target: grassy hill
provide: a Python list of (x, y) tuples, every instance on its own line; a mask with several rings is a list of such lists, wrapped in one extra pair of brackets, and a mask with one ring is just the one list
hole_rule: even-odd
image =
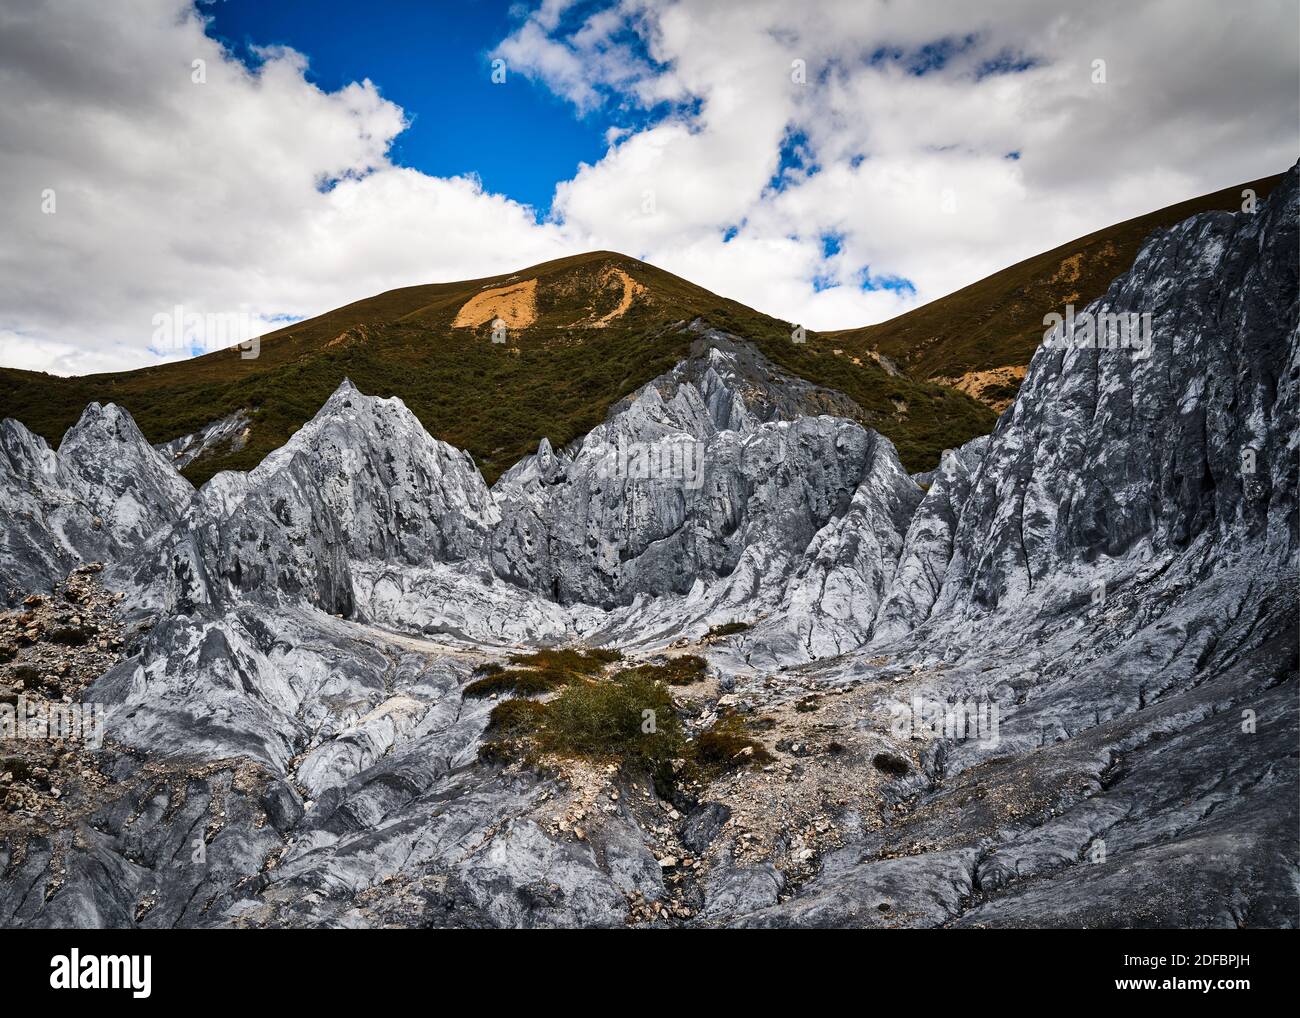
[(911, 376), (954, 384), (999, 410), (1014, 397), (1018, 382), (1044, 333), (1043, 316), (1071, 302), (1079, 309), (1105, 293), (1112, 281), (1132, 264), (1143, 241), (1156, 229), (1167, 227), (1202, 211), (1241, 209), (1243, 188), (1252, 188), (1262, 200), (1282, 178), (1276, 175), (1185, 201), (1093, 233), (1013, 265), (964, 288), (885, 323), (823, 334), (825, 339), (860, 357), (872, 352), (883, 355)]
[[(609, 406), (683, 358), (693, 337), (677, 327), (698, 317), (750, 340), (776, 362), (806, 379), (844, 391), (863, 408), (863, 423), (891, 436), (910, 470), (932, 468), (943, 449), (990, 430), (994, 419), (987, 407), (947, 387), (890, 374), (874, 362), (838, 356), (812, 335), (804, 346), (791, 342), (792, 324), (772, 319), (635, 259), (602, 251), (544, 263), (506, 276), (397, 289), (263, 336), (259, 357), (245, 361), (233, 350), (134, 371), (67, 378), (0, 368), (0, 416), (14, 417), (55, 444), (91, 400), (116, 402), (130, 411), (151, 442), (169, 441), (241, 409), (251, 412), (250, 435), (241, 450), (221, 449), (192, 463), (184, 473), (198, 485), (220, 469), (250, 469), (311, 417), (346, 375), (366, 393), (401, 396), (433, 435), (472, 452), (489, 482), (546, 436), (557, 448), (601, 422)], [(498, 316), (513, 324), (503, 344), (492, 342), (492, 321)]]
[[(250, 469), (312, 416), (346, 375), (368, 394), (401, 396), (432, 434), (472, 453), (490, 482), (545, 436), (558, 448), (599, 423), (611, 405), (685, 356), (692, 336), (679, 326), (697, 318), (749, 340), (786, 370), (849, 395), (864, 409), (861, 422), (891, 437), (910, 471), (932, 469), (942, 451), (992, 429), (996, 411), (1008, 404), (1043, 331), (1042, 316), (1070, 302), (1080, 307), (1101, 294), (1130, 264), (1149, 232), (1207, 209), (1239, 209), (1242, 186), (1265, 196), (1280, 178), (1271, 177), (1178, 204), (1089, 235), (1008, 268), (885, 324), (808, 336), (805, 344), (791, 342), (792, 324), (772, 318), (635, 259), (609, 252), (590, 252), (490, 278), (398, 288), (263, 336), (260, 357), (244, 360), (233, 350), (135, 371), (66, 378), (0, 367), (0, 417), (14, 417), (55, 444), (91, 400), (116, 402), (130, 411), (150, 441), (158, 443), (188, 434), (241, 409), (252, 417), (245, 446), (219, 448), (185, 468), (196, 485), (222, 469)], [(509, 324), (505, 343), (492, 342), (492, 322), (499, 318)]]

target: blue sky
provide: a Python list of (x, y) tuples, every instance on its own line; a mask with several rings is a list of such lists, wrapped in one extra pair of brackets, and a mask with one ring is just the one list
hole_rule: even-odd
[[(66, 373), (124, 369), (193, 353), (150, 342), (159, 313), (235, 316), (267, 329), (400, 286), (508, 274), (549, 259), (602, 248), (631, 254), (758, 310), (819, 331), (881, 322), (1071, 239), (1168, 204), (1284, 170), (1300, 151), (1300, 14), (1294, 0), (1253, 0), (1248, 9), (1214, 0), (1177, 0), (1182, 17), (1170, 18), (1167, 0), (1001, 0), (992, 6), (961, 0), (745, 0), (449, 0), (132, 0), (130, 19), (113, 3), (0, 5), (0, 209), (0, 364)], [(506, 83), (491, 82), (491, 60), (506, 60)], [(57, 215), (42, 212), (44, 193), (58, 192)]]
[(488, 53), (514, 26), (509, 4), (472, 0), (433, 4), (427, 0), (389, 0), (361, 4), (344, 0), (217, 0), (202, 7), (212, 20), (209, 34), (223, 42), (245, 63), (255, 66), (259, 60), (251, 48), (285, 44), (309, 57), (308, 80), (327, 92), (370, 78), (384, 97), (403, 107), (411, 125), (393, 141), (391, 161), (437, 177), (477, 173), (485, 188), (533, 206), (542, 216), (548, 211), (556, 182), (571, 177), (580, 161), (595, 162), (605, 151), (604, 133), (611, 121), (598, 110), (580, 117), (569, 103), (518, 74), (507, 74), (504, 84), (492, 83)]

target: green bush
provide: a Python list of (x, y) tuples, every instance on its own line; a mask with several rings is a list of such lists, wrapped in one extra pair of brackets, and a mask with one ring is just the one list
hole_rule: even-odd
[(702, 658), (692, 654), (668, 658), (664, 664), (642, 664), (630, 670), (640, 675), (673, 686), (683, 686), (695, 684), (703, 679), (707, 670), (707, 662)]
[(536, 731), (543, 721), (546, 713), (545, 705), (532, 700), (522, 699), (510, 699), (497, 704), (489, 714), (488, 732), (505, 737), (519, 737), (529, 735)]
[(595, 675), (603, 671), (606, 665), (622, 660), (622, 654), (618, 650), (601, 648), (588, 649), (570, 648), (546, 648), (526, 654), (515, 655), (510, 658), (511, 663), (532, 668), (571, 672), (581, 675)]
[(553, 691), (573, 680), (573, 676), (567, 672), (551, 669), (528, 668), (507, 670), (499, 669), (469, 683), (462, 693), (469, 698), (484, 698), (495, 694), (512, 693), (523, 695), (536, 695)]
[(599, 649), (585, 650), (577, 648), (549, 648), (525, 654), (512, 655), (510, 663), (519, 667), (508, 669), (494, 662), (481, 665), (473, 672), (477, 678), (464, 688), (465, 697), (478, 698), (509, 692), (521, 695), (537, 695), (557, 690), (581, 677), (599, 675), (607, 664), (620, 660), (623, 656), (617, 650)]
[(681, 756), (685, 744), (680, 721), (667, 689), (661, 683), (631, 670), (605, 681), (586, 681), (568, 686), (545, 706), (545, 719), (537, 735), (540, 748), (553, 752), (598, 758), (613, 758), (640, 765), (653, 772), (662, 770), (672, 758)]
[(711, 627), (706, 634), (706, 638), (719, 638), (737, 634), (745, 631), (750, 628), (750, 623), (738, 621), (732, 621), (727, 623), (722, 624)]
[(749, 765), (765, 765), (774, 759), (769, 751), (759, 742), (751, 737), (746, 725), (738, 715), (726, 715), (718, 720), (711, 729), (698, 735), (691, 745), (692, 758), (706, 780), (732, 769)]
[(486, 762), (504, 762), (515, 759), (526, 760), (537, 751), (617, 763), (650, 773), (660, 783), (671, 778), (670, 761), (684, 753), (685, 743), (680, 720), (666, 688), (661, 683), (630, 670), (608, 679), (575, 679), (548, 703), (513, 698), (497, 705), (490, 714), (488, 732), (493, 737), (480, 749), (480, 759)]

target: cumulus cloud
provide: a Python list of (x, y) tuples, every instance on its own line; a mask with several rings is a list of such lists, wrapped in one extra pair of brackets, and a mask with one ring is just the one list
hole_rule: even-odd
[(304, 56), (288, 50), (267, 50), (255, 71), (234, 59), (206, 34), (204, 22), (185, 0), (133, 0), (128, 4), (5, 5), (0, 14), (0, 196), (7, 218), (0, 244), (0, 364), (70, 373), (119, 369), (189, 355), (190, 347), (158, 349), (154, 317), (182, 306), (186, 314), (244, 316), (261, 325), (314, 314), (396, 286), (489, 274), (560, 255), (569, 249), (557, 226), (539, 225), (531, 209), (483, 190), (477, 179), (433, 177), (391, 164), (387, 148), (406, 123), (404, 113), (367, 80), (327, 94), (304, 79)]
[(876, 0), (833, 0), (812, 4), (756, 0), (745, 5), (621, 0), (620, 22), (584, 20), (585, 7), (550, 3), (501, 45), (515, 67), (587, 110), (599, 94), (608, 103), (671, 107), (640, 130), (617, 138), (603, 159), (557, 186), (556, 221), (768, 311), (816, 328), (844, 327), (886, 318), (1076, 236), (1178, 200), (1281, 170), (1297, 158), (1297, 8), (1285, 1), (1234, 8), (1211, 2), (1104, 0), (1086, 5), (1045, 4), (1038, 0), (899, 4)]
[(594, 247), (624, 250), (762, 310), (819, 329), (882, 320), (1070, 238), (1168, 203), (1282, 169), (1297, 158), (1298, 16), (1293, 0), (1261, 0), (1246, 7), (1201, 0), (1103, 0), (1080, 6), (1021, 0), (900, 4), (875, 0), (721, 3), (626, 0), (600, 5), (550, 0), (518, 14), (513, 31), (488, 54), (572, 103), (575, 115), (610, 119), (605, 154), (558, 183), (548, 219), (467, 177), (439, 178), (392, 164), (388, 152), (408, 117), (368, 79), (328, 93), (306, 80), (303, 55), (266, 49), (252, 70), (222, 50), (188, 0), (141, 0), (91, 5), (54, 2), (0, 11), (0, 195), (7, 221), (0, 243), (0, 364), (74, 373), (132, 367), (190, 354), (155, 342), (154, 316), (182, 304), (188, 313), (243, 313), (258, 327), (316, 313), (399, 285), (488, 275)]

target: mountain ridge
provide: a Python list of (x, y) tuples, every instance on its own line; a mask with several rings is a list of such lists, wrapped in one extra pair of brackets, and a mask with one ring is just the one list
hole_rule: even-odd
[[(1296, 926), (1296, 629), (1298, 328), (1297, 233), (1300, 168), (1256, 215), (1205, 212), (1153, 237), (1088, 313), (1150, 311), (1158, 325), (1144, 350), (1097, 345), (1071, 327), (1036, 351), (1017, 399), (993, 430), (945, 456), (924, 490), (881, 434), (821, 410), (818, 390), (799, 388), (724, 334), (699, 335), (690, 359), (642, 386), (578, 443), (557, 453), (546, 443), (489, 489), (469, 456), (431, 436), (405, 404), (342, 383), (292, 440), (249, 473), (222, 472), (193, 494), (118, 407), (88, 406), (65, 458), (17, 423), (6, 421), (0, 510), (18, 496), (17, 514), (111, 557), (101, 575), (119, 610), (102, 631), (129, 633), (117, 664), (94, 667), (84, 699), (106, 705), (108, 740), (93, 756), (23, 746), (59, 784), (57, 794), (20, 768), (0, 819), (0, 926), (437, 926), (1124, 927)], [(68, 688), (46, 655), (70, 627), (101, 633), (82, 581), (94, 564), (0, 620), (21, 660), (0, 672), (32, 698)], [(626, 447), (661, 450), (697, 444), (700, 469), (644, 473), (619, 465)], [(101, 511), (156, 476), (154, 536), (139, 540), (141, 519)], [(204, 865), (188, 864), (195, 830), (211, 843)], [(38, 505), (21, 503), (37, 473), (49, 481)]]
[(1112, 281), (1131, 264), (1138, 250), (1153, 232), (1169, 228), (1191, 216), (1206, 211), (1241, 209), (1247, 188), (1262, 202), (1282, 180), (1285, 174), (1274, 174), (1170, 205), (1093, 232), (1016, 263), (945, 296), (880, 324), (823, 333), (828, 340), (854, 344), (872, 353), (888, 357), (911, 374), (955, 386), (981, 399), (999, 413), (1009, 405), (1026, 367), (1043, 334), (1043, 315), (1072, 303), (1082, 308), (1104, 294)]
[[(199, 485), (220, 469), (249, 469), (291, 436), (347, 376), (369, 392), (402, 396), (432, 434), (472, 453), (490, 481), (545, 438), (559, 448), (591, 430), (620, 399), (682, 360), (697, 335), (689, 326), (699, 320), (750, 343), (790, 373), (844, 393), (857, 407), (861, 423), (887, 432), (915, 468), (933, 464), (941, 451), (991, 427), (993, 415), (973, 399), (937, 384), (892, 375), (871, 360), (858, 363), (792, 338), (794, 328), (633, 258), (598, 251), (499, 276), (449, 284), (430, 284), (390, 291), (265, 336), (258, 358), (244, 360), (232, 350), (133, 372), (61, 379), (0, 369), (0, 406), (52, 442), (92, 398), (125, 406), (154, 445), (174, 444), (179, 453), (187, 443), (178, 440), (211, 428), (225, 444), (185, 463), (184, 475)], [(454, 325), (459, 313), (483, 291), (538, 279), (529, 326), (509, 329), (494, 343), (491, 314), (466, 327)], [(242, 429), (216, 427), (242, 414), (249, 421)]]
[[(0, 367), (0, 415), (18, 419), (55, 444), (90, 401), (114, 402), (126, 408), (153, 445), (170, 446), (186, 477), (198, 485), (221, 469), (250, 469), (312, 416), (346, 374), (373, 393), (403, 396), (432, 434), (472, 453), (490, 482), (545, 437), (558, 449), (591, 430), (619, 400), (687, 355), (692, 336), (681, 327), (696, 319), (748, 341), (791, 374), (842, 392), (859, 406), (858, 422), (889, 435), (912, 472), (933, 469), (941, 453), (988, 431), (1014, 391), (1042, 330), (1041, 318), (1065, 293), (1035, 290), (1031, 300), (1023, 294), (1025, 268), (1057, 271), (1060, 252), (1078, 253), (1085, 264), (1077, 295), (1081, 305), (1104, 290), (1150, 229), (1166, 225), (1180, 211), (1225, 206), (1240, 189), (1229, 188), (1087, 235), (881, 325), (821, 333), (808, 331), (803, 345), (790, 341), (794, 327), (629, 256), (599, 249), (498, 275), (391, 289), (265, 335), (256, 360), (221, 351), (193, 359), (131, 371), (66, 378)], [(455, 326), (456, 315), (482, 291), (532, 278), (542, 281), (536, 319), (523, 329), (507, 329), (505, 344), (491, 343), (491, 315), (471, 327)], [(965, 307), (972, 299), (989, 304), (988, 294), (1021, 307), (1018, 317)], [(563, 291), (565, 275), (588, 278), (586, 294), (568, 293), (547, 308), (547, 290)], [(623, 273), (635, 292), (602, 278), (601, 270)], [(1107, 259), (1082, 257), (1118, 236)], [(1249, 183), (1266, 196), (1278, 177)], [(974, 354), (967, 348), (995, 336)]]

